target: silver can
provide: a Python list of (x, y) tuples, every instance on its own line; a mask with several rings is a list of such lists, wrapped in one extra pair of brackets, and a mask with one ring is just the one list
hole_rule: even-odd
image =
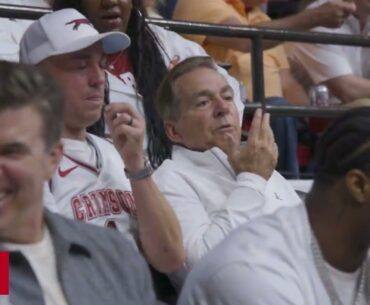
[(310, 102), (312, 106), (321, 107), (327, 107), (331, 106), (330, 95), (327, 87), (328, 86), (322, 85), (311, 86), (309, 94), (310, 98)]

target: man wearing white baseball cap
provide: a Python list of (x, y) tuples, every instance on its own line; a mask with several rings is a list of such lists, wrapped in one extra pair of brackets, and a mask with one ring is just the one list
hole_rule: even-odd
[(101, 40), (103, 53), (108, 54), (115, 53), (127, 48), (130, 44), (130, 39), (126, 34), (119, 32), (110, 32), (99, 34), (88, 19), (76, 10), (72, 9), (67, 9), (45, 15), (31, 25), (22, 37), (20, 51), (20, 61), (29, 64), (38, 64), (49, 57), (79, 51), (88, 47)]
[(74, 9), (65, 9), (43, 16), (29, 27), (22, 38), (20, 46), (20, 62), (36, 65), (53, 77), (61, 89), (65, 97), (64, 114), (64, 128), (62, 133), (64, 150), (62, 161), (45, 190), (45, 205), (51, 210), (67, 217), (97, 225), (116, 229), (140, 248), (149, 262), (155, 268), (162, 272), (171, 272), (176, 270), (182, 265), (184, 258), (181, 233), (177, 218), (151, 177), (153, 170), (143, 154), (143, 143), (145, 126), (144, 119), (131, 107), (123, 102), (107, 105), (104, 110), (105, 118), (110, 129), (114, 145), (106, 140), (88, 133), (85, 129), (100, 119), (104, 100), (106, 54), (117, 52), (129, 46), (130, 40), (125, 34), (117, 32), (99, 34), (85, 17)]

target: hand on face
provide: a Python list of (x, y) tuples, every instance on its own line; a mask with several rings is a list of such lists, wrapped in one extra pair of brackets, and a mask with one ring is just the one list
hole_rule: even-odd
[(113, 103), (105, 107), (105, 119), (109, 127), (114, 144), (125, 164), (126, 169), (129, 171), (134, 172), (143, 168), (144, 164), (143, 147), (145, 128), (145, 124), (144, 120), (130, 105), (123, 103)]
[(347, 18), (356, 11), (356, 6), (354, 2), (349, 0), (331, 0), (311, 10), (314, 15), (319, 19), (318, 26), (322, 26), (331, 28), (335, 28), (341, 26), (346, 19)]
[(230, 138), (227, 154), (231, 165), (236, 173), (247, 172), (254, 173), (268, 180), (276, 167), (278, 155), (278, 150), (270, 125), (270, 115), (266, 113), (262, 115), (262, 110), (258, 109), (255, 113), (253, 119), (248, 135), (248, 140), (245, 146), (241, 148), (234, 140)]

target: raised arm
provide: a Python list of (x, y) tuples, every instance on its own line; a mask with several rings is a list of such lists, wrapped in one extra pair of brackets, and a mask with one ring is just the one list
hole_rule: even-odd
[[(149, 262), (157, 269), (162, 272), (169, 273), (177, 270), (182, 266), (184, 259), (184, 252), (180, 227), (176, 216), (165, 198), (160, 192), (155, 183), (150, 175), (145, 176), (137, 180), (133, 179), (130, 180), (133, 194), (137, 210), (137, 216), (139, 231), (139, 240), (144, 253)], [(112, 134), (113, 141), (124, 162), (127, 172), (131, 175), (141, 172), (144, 168), (145, 159), (142, 151), (145, 126), (144, 120), (131, 106), (124, 103), (115, 103), (106, 107), (105, 113), (105, 117)]]
[[(291, 30), (308, 30), (312, 28), (320, 26), (332, 28), (339, 27), (350, 14), (354, 13), (356, 8), (353, 2), (342, 0), (331, 0), (317, 7), (304, 10), (299, 13), (283, 18), (257, 23), (250, 26), (262, 28), (282, 29)], [(226, 37), (207, 36), (205, 42), (206, 43), (215, 44), (243, 52), (250, 52), (251, 42), (249, 39)], [(240, 26), (247, 25), (234, 16), (231, 16), (219, 22), (220, 24), (227, 25), (235, 25)], [(278, 41), (271, 41), (265, 40), (263, 45), (265, 49), (273, 47), (282, 42)]]
[(349, 103), (357, 99), (364, 98), (370, 98), (370, 80), (358, 76), (352, 75), (343, 75), (329, 80), (323, 83), (329, 88), (330, 93), (334, 95), (344, 103)]

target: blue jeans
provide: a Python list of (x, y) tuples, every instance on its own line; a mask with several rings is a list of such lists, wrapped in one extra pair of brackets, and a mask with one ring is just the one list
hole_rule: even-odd
[[(277, 117), (271, 116), (271, 125), (279, 151), (279, 155), (277, 167), (276, 169), (284, 175), (284, 174), (290, 178), (299, 178), (299, 167), (297, 155), (297, 146), (298, 142), (297, 131), (297, 119), (292, 117), (281, 116)], [(288, 104), (287, 100), (281, 97), (267, 97), (266, 100), (268, 105), (279, 106), (289, 105)]]

